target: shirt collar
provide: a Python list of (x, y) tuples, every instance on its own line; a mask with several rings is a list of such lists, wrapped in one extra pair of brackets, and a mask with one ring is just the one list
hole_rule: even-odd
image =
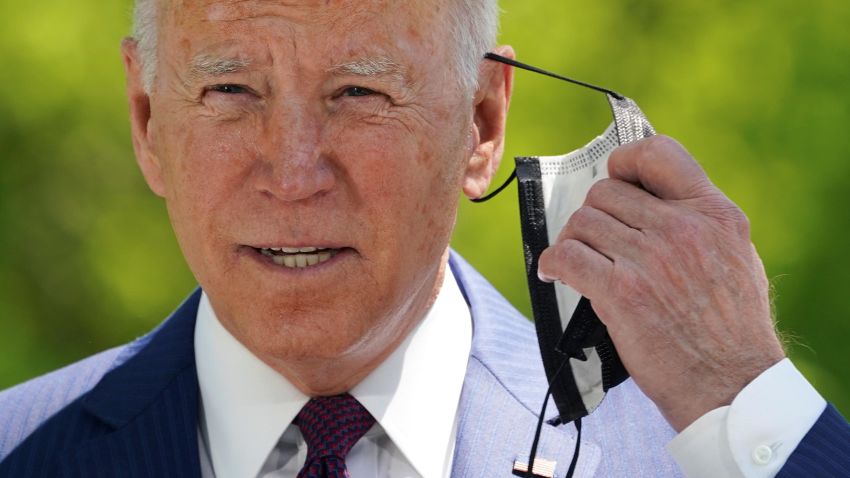
[(436, 301), (422, 322), (385, 361), (360, 383), (351, 390), (351, 394), (361, 402), (377, 420), (394, 443), (420, 475), (426, 478), (448, 476), (446, 467), (450, 464), (455, 442), (455, 419), (467, 366), (472, 337), (472, 321), (469, 309), (449, 266), (447, 264), (443, 283)]
[[(452, 457), (455, 434), (455, 419), (471, 346), (472, 326), (471, 315), (450, 267), (446, 264), (444, 280), (435, 302), (422, 321), (390, 356), (350, 392), (373, 415), (395, 445), (420, 475), (427, 478), (445, 476)], [(203, 413), (202, 417), (212, 462), (218, 476), (255, 476), (283, 433), (309, 398), (248, 350), (220, 324), (205, 293), (199, 304), (195, 334), (195, 350)]]
[(285, 429), (309, 399), (282, 376), (255, 356), (220, 324), (205, 292), (200, 300), (195, 331), (195, 351), (203, 414), (202, 423), (205, 427), (211, 460), (217, 476), (256, 476), (261, 466)]

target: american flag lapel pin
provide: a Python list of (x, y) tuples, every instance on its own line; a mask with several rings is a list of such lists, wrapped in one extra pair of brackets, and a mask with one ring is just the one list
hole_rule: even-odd
[(554, 478), (554, 476), (556, 465), (556, 461), (535, 458), (531, 471), (528, 470), (528, 464), (517, 460), (514, 461), (513, 471), (513, 475), (525, 478)]

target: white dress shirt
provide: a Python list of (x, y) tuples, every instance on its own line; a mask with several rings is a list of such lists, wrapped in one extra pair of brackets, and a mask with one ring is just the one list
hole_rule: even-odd
[[(472, 322), (468, 307), (450, 268), (446, 267), (444, 280), (435, 302), (423, 320), (388, 358), (349, 392), (376, 418), (376, 423), (354, 446), (345, 460), (352, 477), (433, 478), (449, 477), (456, 435), (456, 415), (471, 346)], [(195, 352), (201, 395), (199, 439), (203, 478), (295, 477), (306, 460), (307, 448), (299, 430), (291, 422), (309, 398), (249, 351), (220, 324), (206, 295), (201, 296), (195, 333)]]

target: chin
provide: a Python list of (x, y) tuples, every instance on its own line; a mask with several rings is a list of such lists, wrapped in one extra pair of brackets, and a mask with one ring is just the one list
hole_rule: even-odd
[(385, 328), (380, 325), (381, 315), (373, 315), (368, 312), (352, 315), (352, 307), (331, 308), (323, 307), (310, 308), (303, 304), (298, 308), (291, 308), (282, 303), (279, 307), (259, 311), (250, 324), (240, 324), (249, 328), (246, 332), (252, 336), (256, 349), (272, 355), (282, 360), (329, 360), (336, 359), (358, 352), (362, 345), (368, 342), (377, 335), (376, 331)]

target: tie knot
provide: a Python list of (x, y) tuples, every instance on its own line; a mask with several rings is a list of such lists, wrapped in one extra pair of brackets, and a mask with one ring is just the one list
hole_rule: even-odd
[(311, 459), (323, 457), (337, 457), (343, 460), (353, 446), (371, 427), (376, 421), (371, 415), (355, 398), (348, 394), (332, 396), (312, 398), (300, 411), (293, 422), (300, 430), (308, 446), (308, 463)]

